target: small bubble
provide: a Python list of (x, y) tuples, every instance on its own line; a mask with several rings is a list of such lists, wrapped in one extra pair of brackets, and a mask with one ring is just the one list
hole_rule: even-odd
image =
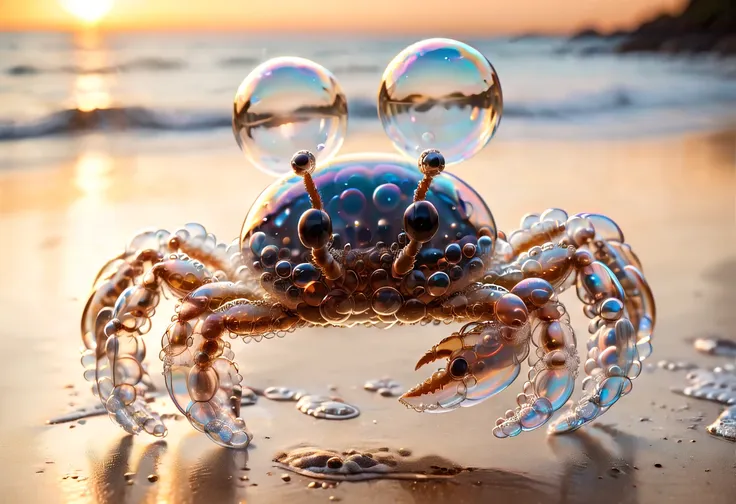
[(155, 482), (159, 480), (159, 476), (155, 474), (149, 474), (147, 478), (149, 482)]
[(291, 477), (287, 474), (285, 474), (285, 473), (281, 475), (281, 479), (285, 482), (289, 482), (291, 481)]
[(330, 420), (342, 420), (355, 418), (360, 415), (360, 410), (355, 406), (344, 402), (338, 398), (319, 396), (305, 395), (296, 403), (296, 408), (304, 414), (318, 418)]
[(286, 401), (299, 400), (297, 399), (306, 393), (304, 391), (291, 389), (287, 387), (279, 386), (273, 386), (265, 389), (263, 393), (264, 397), (271, 400), (278, 401)]

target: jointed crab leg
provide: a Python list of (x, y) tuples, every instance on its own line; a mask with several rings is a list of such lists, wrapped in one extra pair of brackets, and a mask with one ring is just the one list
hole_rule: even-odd
[(224, 277), (227, 273), (239, 275), (239, 253), (229, 261), (227, 246), (217, 245), (214, 237), (197, 224), (191, 224), (172, 235), (164, 230), (142, 232), (132, 240), (122, 255), (105, 265), (98, 276), (95, 285), (82, 317), (82, 337), (87, 348), (82, 357), (86, 378), (94, 383), (93, 388), (111, 417), (127, 431), (134, 434), (142, 430), (161, 437), (166, 430), (158, 415), (149, 409), (144, 399), (145, 388), (151, 383), (143, 366), (146, 352), (142, 335), (148, 332), (163, 286), (181, 298), (195, 288), (212, 279), (213, 275), (202, 263), (183, 254), (169, 254), (169, 251), (186, 250), (208, 262), (217, 270), (215, 274)]
[(508, 410), (505, 415), (497, 420), (493, 433), (497, 437), (501, 438), (518, 435), (522, 431), (534, 430), (547, 422), (555, 412), (565, 404), (573, 392), (579, 364), (575, 336), (569, 322), (569, 317), (563, 305), (557, 301), (555, 291), (548, 281), (537, 278), (529, 278), (518, 283), (511, 291), (522, 299), (529, 312), (530, 321), (533, 327), (531, 340), (534, 351), (529, 358), (531, 367), (522, 392), (517, 397), (517, 407), (513, 410)]
[[(592, 321), (589, 330), (594, 334), (587, 343), (588, 357), (584, 367), (587, 377), (583, 382), (584, 397), (564, 415), (550, 425), (550, 433), (561, 433), (575, 430), (603, 413), (620, 397), (631, 391), (631, 380), (637, 377), (641, 369), (641, 360), (651, 353), (650, 339), (655, 317), (653, 297), (638, 267), (638, 260), (625, 243), (619, 227), (606, 217), (593, 214), (580, 214), (565, 220), (566, 214), (559, 210), (550, 210), (542, 214), (540, 222), (532, 222), (538, 216), (528, 216), (521, 220), (525, 229), (510, 236), (508, 242), (534, 245), (529, 251), (518, 256), (502, 276), (510, 280), (515, 275), (548, 277), (559, 291), (576, 279), (578, 296), (585, 304), (585, 313)], [(515, 423), (518, 419), (518, 408), (511, 421), (499, 420), (499, 428), (494, 433), (513, 435), (518, 432)], [(551, 261), (554, 251), (565, 246), (572, 251), (576, 246), (578, 251), (564, 259), (559, 252), (558, 259)], [(550, 329), (538, 324), (532, 341), (537, 344)], [(561, 238), (559, 246), (555, 248), (552, 243), (543, 243), (543, 239), (555, 239)], [(539, 379), (540, 373), (535, 368), (530, 373), (530, 381)], [(571, 277), (567, 271), (574, 268), (576, 275)]]
[(230, 344), (223, 339), (225, 334), (238, 335), (259, 339), (292, 329), (299, 322), (299, 317), (279, 305), (260, 300), (240, 298), (225, 302), (229, 298), (243, 294), (243, 286), (227, 282), (205, 284), (195, 291), (182, 303), (178, 318), (169, 328), (165, 336), (162, 355), (166, 385), (174, 402), (195, 428), (205, 433), (219, 445), (234, 448), (245, 448), (252, 438), (240, 416), (241, 386), (242, 377), (239, 373)]

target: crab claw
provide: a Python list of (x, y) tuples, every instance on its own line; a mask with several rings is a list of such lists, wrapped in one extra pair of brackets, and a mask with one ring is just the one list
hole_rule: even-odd
[(463, 339), (456, 333), (451, 336), (444, 339), (438, 344), (434, 346), (422, 356), (415, 366), (415, 371), (427, 364), (443, 358), (448, 358), (456, 351), (463, 347)]
[[(472, 406), (505, 389), (518, 375), (520, 368), (519, 362), (524, 359), (528, 349), (528, 340), (524, 338), (508, 338), (508, 328), (502, 328), (494, 322), (476, 325), (467, 332), (454, 334), (433, 347), (418, 361), (416, 369), (442, 358), (446, 358), (446, 365), (435, 372), (428, 378), (405, 393), (399, 399), (402, 404), (419, 412), (428, 412), (439, 413), (449, 411), (460, 406)], [(528, 332), (528, 327), (515, 329)]]

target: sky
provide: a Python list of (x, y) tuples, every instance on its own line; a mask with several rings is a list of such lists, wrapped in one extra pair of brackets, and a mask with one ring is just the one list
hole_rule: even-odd
[[(164, 29), (187, 30), (206, 29), (309, 32), (318, 31), (409, 33), (443, 32), (485, 35), (534, 32), (567, 33), (591, 26), (604, 30), (631, 28), (644, 18), (663, 11), (676, 11), (684, 5), (685, 0), (292, 0), (0, 0), (0, 30), (30, 30), (34, 29), (73, 30), (84, 26), (83, 13), (92, 9), (97, 2), (108, 2), (112, 4), (108, 13), (96, 23), (101, 30), (160, 30)], [(76, 4), (77, 16), (71, 15), (63, 4)]]

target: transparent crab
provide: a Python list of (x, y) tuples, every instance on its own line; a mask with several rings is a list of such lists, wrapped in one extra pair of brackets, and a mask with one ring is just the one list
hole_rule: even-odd
[[(479, 404), (509, 386), (518, 376), (524, 359), (531, 366), (515, 405), (497, 420), (491, 432), (501, 439), (541, 427), (568, 402), (569, 408), (550, 423), (549, 433), (571, 432), (597, 418), (629, 391), (650, 351), (656, 307), (638, 259), (625, 242), (620, 228), (606, 216), (584, 213), (571, 216), (558, 208), (522, 217), (520, 229), (508, 234), (498, 231), (489, 207), (474, 189), (444, 169), (473, 155), (491, 139), (500, 119), (502, 102), (497, 76), (489, 61), (464, 43), (435, 38), (408, 47), (388, 66), (379, 93), (379, 115), (390, 138), (406, 154), (416, 150), (416, 145), (435, 143), (451, 154), (447, 161), (439, 149), (423, 149), (416, 163), (405, 155), (367, 154), (320, 161), (308, 150), (300, 150), (284, 164), (288, 171), (260, 195), (247, 214), (239, 240), (221, 244), (199, 224), (189, 224), (177, 231), (143, 231), (131, 240), (124, 252), (101, 268), (82, 316), (85, 374), (113, 420), (129, 432), (165, 436), (166, 426), (144, 397), (149, 381), (143, 366), (146, 333), (163, 289), (179, 299), (173, 321), (163, 336), (161, 356), (166, 386), (175, 405), (193, 426), (224, 447), (245, 448), (252, 438), (240, 413), (242, 382), (228, 337), (258, 341), (306, 327), (340, 327), (462, 323), (462, 328), (437, 344), (419, 359), (416, 368), (441, 361), (442, 367), (399, 399), (404, 405), (419, 412), (443, 412)], [(324, 135), (315, 153), (329, 158), (339, 148), (342, 123), (333, 120), (346, 114), (346, 102), (331, 73), (313, 63), (291, 58), (264, 63), (249, 76), (236, 97), (233, 124), (238, 141), (252, 160), (266, 159), (254, 149), (259, 127), (272, 128), (308, 124)], [(325, 106), (299, 106), (268, 114), (255, 108), (269, 98), (254, 82), (263, 76), (302, 75), (311, 68), (325, 81), (317, 88), (330, 91)], [(574, 286), (591, 322), (586, 345), (581, 399), (571, 400), (580, 363), (575, 336), (557, 294)], [(426, 75), (449, 79), (424, 65), (456, 65), (458, 76), (473, 75), (481, 87), (449, 94), (435, 86), (427, 95), (399, 92), (403, 82), (420, 85)], [(412, 127), (434, 109), (468, 119), (464, 142), (452, 137), (462, 125), (430, 135)], [(279, 156), (271, 156), (267, 171), (279, 171)], [(288, 141), (313, 145), (297, 134)]]

